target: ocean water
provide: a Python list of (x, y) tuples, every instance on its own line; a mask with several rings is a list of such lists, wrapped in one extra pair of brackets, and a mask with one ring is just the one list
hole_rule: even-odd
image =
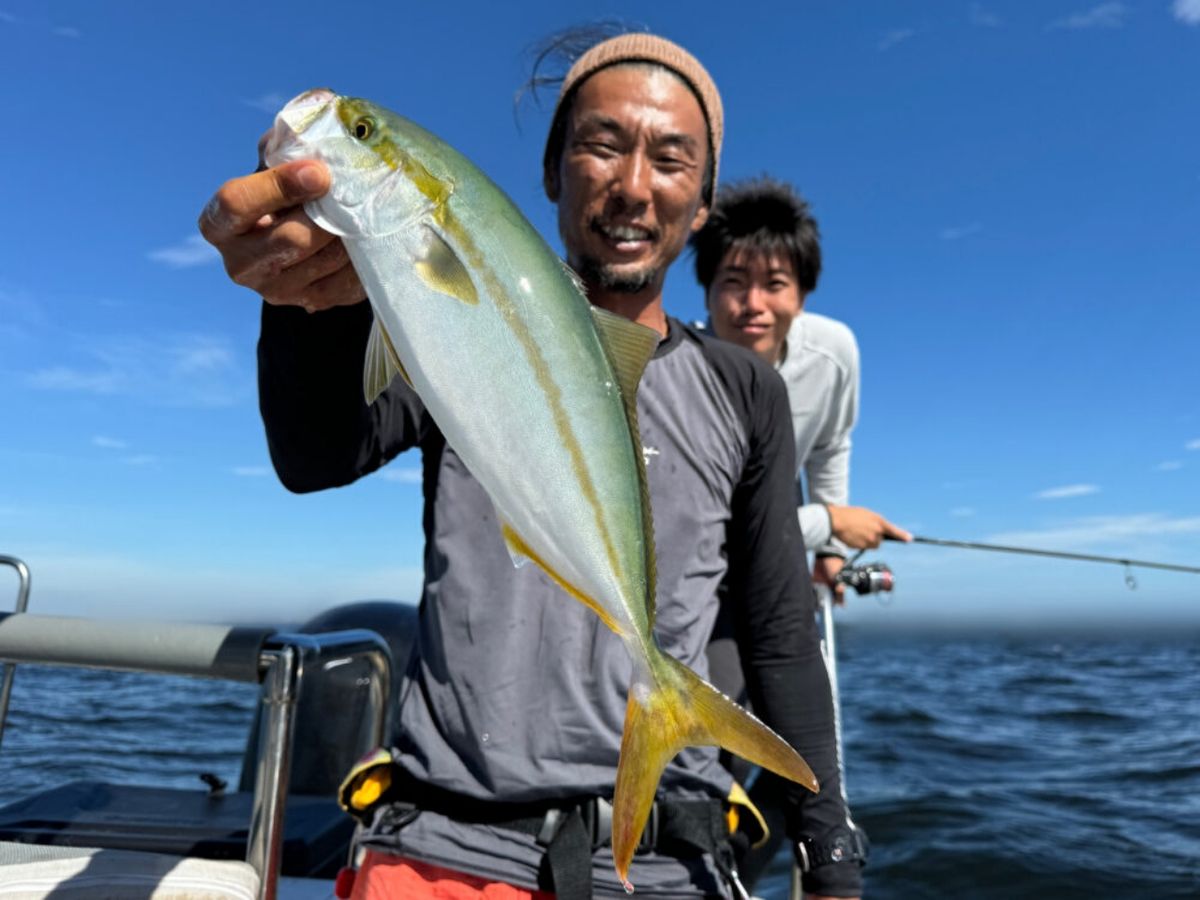
[[(1101, 897), (1110, 894), (1157, 898), (1200, 897), (1200, 633), (1118, 634), (897, 634), (846, 628), (838, 631), (848, 787), (855, 818), (872, 840), (866, 895), (873, 898)], [(17, 671), (8, 726), (0, 750), (0, 803), (79, 777), (199, 789), (199, 772), (212, 772), (236, 785), (255, 693), (253, 687), (219, 682), (25, 666)], [(789, 873), (783, 854), (755, 889), (766, 900), (787, 897)]]

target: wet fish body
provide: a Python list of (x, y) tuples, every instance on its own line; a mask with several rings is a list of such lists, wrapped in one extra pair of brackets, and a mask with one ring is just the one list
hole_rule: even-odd
[(267, 147), (267, 163), (316, 158), (326, 163), (333, 177), (329, 194), (305, 207), (316, 223), (341, 237), (376, 314), (364, 372), (364, 394), (372, 401), (397, 374), (410, 382), (448, 442), (487, 492), (501, 518), (503, 535), (516, 563), (531, 559), (624, 640), (635, 662), (614, 797), (613, 846), (618, 872), (624, 881), (665, 764), (685, 745), (718, 744), (773, 771), (817, 789), (809, 767), (782, 739), (658, 648), (654, 640), (654, 554), (650, 508), (636, 417), (636, 385), (659, 340), (658, 333), (590, 305), (577, 281), (509, 199), (472, 163), (428, 131), (371, 103), (318, 90), (297, 97), (280, 112)]

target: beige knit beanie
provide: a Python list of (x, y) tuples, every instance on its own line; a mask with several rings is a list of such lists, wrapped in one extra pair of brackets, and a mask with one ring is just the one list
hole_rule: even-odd
[(632, 33), (617, 36), (603, 41), (590, 48), (572, 65), (562, 83), (552, 119), (552, 128), (562, 110), (563, 102), (579, 84), (601, 69), (622, 62), (654, 62), (667, 67), (684, 79), (698, 97), (708, 126), (709, 150), (712, 161), (712, 183), (703, 200), (711, 207), (716, 188), (718, 167), (723, 136), (723, 109), (719, 93), (711, 77), (697, 59), (680, 46), (664, 38), (645, 33)]

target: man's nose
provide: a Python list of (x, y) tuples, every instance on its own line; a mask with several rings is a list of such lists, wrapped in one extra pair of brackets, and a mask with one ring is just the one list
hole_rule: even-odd
[(635, 151), (624, 155), (618, 168), (613, 186), (614, 193), (631, 206), (649, 205), (651, 196), (650, 188), (651, 182), (651, 165), (645, 154), (640, 151)]

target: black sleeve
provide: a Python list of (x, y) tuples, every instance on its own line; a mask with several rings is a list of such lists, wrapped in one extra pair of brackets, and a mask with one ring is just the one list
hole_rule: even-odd
[(428, 416), (415, 393), (398, 379), (369, 407), (363, 397), (362, 376), (367, 340), (374, 317), (369, 304), (365, 302), (311, 314), (300, 308), (263, 305), (258, 354), (259, 398), (271, 459), (283, 484), (290, 490), (303, 493), (346, 484), (378, 468), (398, 454), (418, 444), (429, 427)]
[[(799, 785), (764, 775), (758, 780), (783, 795), (788, 837), (794, 842), (807, 836), (819, 840), (836, 829), (845, 827), (848, 817), (841, 791), (831, 690), (815, 620), (816, 602), (796, 511), (795, 452), (786, 387), (771, 368), (756, 361), (733, 385), (734, 404), (743, 409), (749, 436), (749, 452), (740, 483), (735, 490), (727, 538), (729, 566), (725, 590), (751, 705), (759, 716), (802, 754), (816, 775), (822, 790), (815, 795)], [(803, 878), (806, 892), (854, 897), (862, 892), (859, 865), (824, 865)]]

